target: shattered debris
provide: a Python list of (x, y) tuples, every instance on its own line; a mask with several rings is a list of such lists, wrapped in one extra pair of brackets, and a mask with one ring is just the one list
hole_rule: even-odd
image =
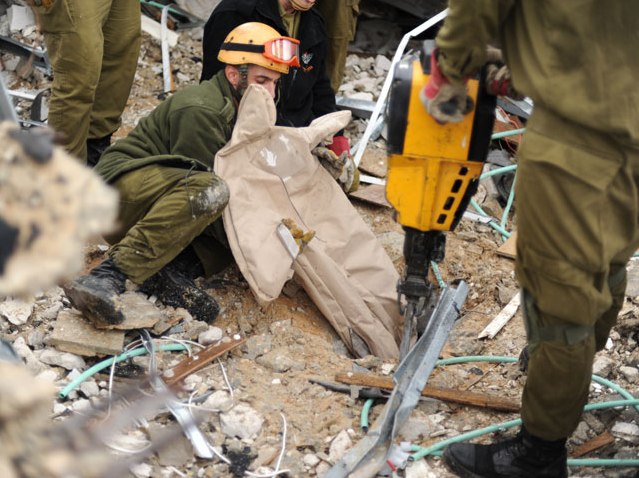
[[(157, 343), (156, 362), (158, 373), (183, 371), (176, 396), (194, 413), (196, 426), (215, 451), (211, 459), (197, 458), (192, 443), (165, 410), (163, 402), (139, 411), (138, 422), (129, 424), (100, 448), (102, 461), (125, 463), (135, 477), (199, 476), (240, 477), (247, 471), (269, 474), (288, 468), (290, 477), (323, 476), (337, 460), (364, 436), (359, 424), (364, 400), (311, 382), (311, 377), (331, 381), (339, 374), (365, 370), (372, 375), (389, 379), (397, 364), (370, 356), (354, 360), (308, 296), (294, 284), (268, 308), (260, 309), (235, 266), (217, 277), (222, 288), (201, 282), (222, 306), (214, 325), (196, 321), (186, 311), (165, 306), (131, 289), (127, 295), (129, 313), (146, 321), (130, 326), (148, 328)], [(0, 428), (0, 476), (46, 476), (15, 469), (16, 456), (24, 456), (27, 437), (44, 437), (51, 427), (74, 423), (86, 415), (104, 413), (104, 404), (144, 378), (152, 367), (149, 354), (133, 355), (83, 381), (63, 399), (54, 396), (102, 360), (139, 348), (138, 334), (130, 330), (99, 330), (73, 310), (60, 288), (33, 288), (34, 297), (20, 302), (9, 296), (0, 301), (0, 337), (12, 344), (25, 366), (0, 364), (0, 418), (6, 425)], [(444, 350), (444, 357), (482, 355), (517, 357), (525, 342), (522, 322), (516, 314), (492, 340), (477, 340), (477, 335), (500, 313), (516, 289), (512, 260), (497, 254), (505, 240), (489, 224), (464, 219), (447, 240), (446, 260), (439, 266), (444, 280), (465, 279), (471, 290), (464, 311)], [(387, 19), (378, 18), (363, 28), (348, 60), (345, 80), (338, 94), (350, 100), (374, 101), (378, 97), (400, 31)], [(444, 400), (422, 399), (402, 431), (403, 438), (422, 446), (517, 417), (517, 413), (485, 410)], [(628, 297), (609, 346), (596, 359), (593, 372), (617, 383), (636, 397), (639, 392), (639, 352), (636, 348), (639, 319), (639, 267), (634, 260), (629, 269)], [(637, 411), (632, 408), (617, 408), (586, 413), (569, 445), (573, 450), (588, 445), (587, 457), (637, 459), (639, 438)], [(472, 397), (498, 397), (506, 404), (518, 403), (525, 378), (514, 363), (464, 363), (436, 368), (428, 387), (460, 390)], [(164, 92), (160, 43), (145, 33), (135, 83), (118, 137), (123, 136), (159, 102)], [(363, 186), (363, 199), (350, 198), (400, 272), (403, 266), (403, 232), (394, 220), (392, 210), (383, 205), (383, 186)], [(201, 48), (198, 29), (175, 31), (178, 39), (170, 54), (176, 89), (199, 82)], [(16, 55), (0, 52), (1, 74), (11, 89), (34, 93), (47, 89), (50, 80), (40, 67), (25, 68)], [(0, 7), (0, 35), (9, 35), (31, 46), (39, 46), (36, 30), (20, 23), (17, 8), (11, 18)], [(370, 175), (385, 177), (385, 140), (382, 132), (370, 145), (361, 167)], [(410, 463), (404, 476), (418, 478), (452, 477), (437, 457)], [(474, 199), (500, 221), (505, 205), (499, 200), (503, 184), (486, 183)], [(571, 476), (636, 477), (636, 468), (571, 467)], [(190, 368), (206, 350), (240, 333), (247, 340)], [(216, 2), (181, 0), (177, 4), (204, 19)], [(619, 394), (597, 383), (591, 389), (591, 402), (619, 399)], [(102, 259), (107, 248), (98, 236), (84, 252), (93, 261)], [(354, 145), (365, 129), (365, 119), (355, 118), (346, 129)], [(517, 138), (499, 142), (500, 155), (512, 160)], [(133, 460), (128, 464), (131, 451), (156, 443), (159, 450)], [(30, 100), (17, 99), (17, 113), (29, 118)], [(500, 129), (515, 129), (520, 119), (510, 114)], [(381, 400), (377, 400), (370, 413), (371, 423), (379, 416)], [(511, 210), (504, 227), (511, 232), (515, 221)], [(126, 407), (116, 404), (112, 414)], [(9, 2), (14, 9), (22, 2)]]

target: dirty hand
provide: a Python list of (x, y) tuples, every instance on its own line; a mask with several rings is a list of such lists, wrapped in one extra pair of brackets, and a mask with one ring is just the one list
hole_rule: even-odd
[(453, 84), (442, 74), (439, 68), (437, 60), (437, 48), (431, 55), (431, 70), (429, 79), (427, 83), (420, 93), (420, 99), (428, 112), (438, 123), (443, 124), (451, 122), (461, 122), (464, 118), (474, 107), (472, 99), (467, 94), (467, 90), (465, 82), (461, 84)]
[(312, 240), (315, 235), (315, 230), (309, 230), (305, 232), (301, 229), (293, 219), (289, 218), (285, 218), (281, 220), (282, 224), (288, 228), (296, 243), (301, 251), (305, 248), (308, 243)]
[(523, 99), (523, 96), (513, 88), (510, 72), (506, 65), (499, 66), (495, 64), (486, 64), (486, 77), (485, 88), (488, 93), (495, 96), (506, 96), (516, 100)]
[(323, 146), (318, 146), (310, 152), (317, 158), (320, 163), (342, 187), (344, 191), (348, 192), (352, 190), (355, 184), (356, 172), (356, 168), (354, 162), (351, 157), (348, 148), (338, 156), (333, 150)]

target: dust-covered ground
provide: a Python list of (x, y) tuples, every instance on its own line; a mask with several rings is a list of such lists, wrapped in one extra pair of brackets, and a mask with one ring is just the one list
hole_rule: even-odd
[[(365, 434), (359, 424), (364, 400), (311, 383), (311, 378), (333, 382), (336, 374), (363, 368), (390, 377), (396, 365), (372, 357), (353, 359), (304, 291), (292, 287), (265, 310), (259, 307), (235, 266), (211, 280), (199, 282), (220, 303), (222, 311), (213, 325), (188, 318), (164, 332), (165, 343), (183, 341), (206, 342), (204, 337), (242, 335), (247, 341), (211, 365), (189, 376), (179, 396), (200, 416), (199, 427), (209, 442), (228, 460), (195, 458), (192, 447), (178, 432), (168, 448), (143, 459), (130, 470), (137, 477), (203, 476), (208, 477), (245, 476), (246, 471), (269, 476), (289, 470), (284, 476), (323, 476), (333, 463)], [(477, 339), (478, 334), (510, 301), (517, 292), (512, 260), (496, 253), (503, 240), (490, 226), (463, 219), (456, 231), (447, 235), (446, 259), (439, 265), (444, 281), (464, 279), (471, 289), (460, 317), (441, 356), (517, 356), (525, 342), (520, 312), (492, 339)], [(0, 306), (0, 330), (2, 337), (13, 343), (31, 371), (54, 384), (59, 390), (102, 357), (66, 361), (51, 357), (55, 351), (49, 340), (58, 315), (71, 306), (59, 287), (44, 291), (20, 307), (9, 297)], [(517, 413), (504, 413), (429, 399), (420, 402), (401, 431), (401, 439), (424, 447), (469, 431), (518, 418)], [(525, 378), (514, 363), (472, 362), (436, 368), (428, 385), (486, 394), (518, 402)], [(570, 442), (571, 451), (594, 437), (611, 433), (608, 444), (586, 455), (595, 458), (639, 458), (636, 445), (639, 441), (638, 413), (630, 407), (586, 413)], [(637, 311), (634, 298), (639, 295), (631, 273), (630, 296), (606, 350), (597, 357), (596, 372), (637, 395), (639, 353), (636, 349)], [(51, 398), (51, 421), (60, 422), (79, 414), (90, 414), (92, 406), (131, 383), (131, 371), (149, 371), (150, 357), (141, 356), (124, 363), (141, 367), (117, 368), (110, 385), (109, 369), (89, 378), (65, 400)], [(138, 119), (152, 110), (162, 98), (161, 56), (159, 44), (145, 35), (133, 90), (117, 138), (130, 131)], [(354, 206), (381, 241), (399, 271), (402, 267), (403, 234), (390, 209), (354, 200)], [(196, 36), (185, 31), (170, 56), (176, 89), (198, 82), (200, 71), (200, 43)], [(123, 460), (148, 444), (153, 430), (175, 422), (164, 410), (149, 419), (150, 425), (126, 429), (111, 440), (108, 451)], [(436, 456), (409, 463), (406, 477), (452, 477)], [(637, 468), (570, 467), (570, 476), (637, 476)], [(367, 76), (375, 80), (365, 84), (379, 87), (384, 76), (376, 76), (375, 59), (363, 56), (359, 59), (371, 67), (351, 68), (346, 82), (356, 82)], [(157, 369), (164, 370), (186, 357), (186, 352), (158, 352)], [(105, 256), (106, 245), (98, 239), (87, 247), (87, 265), (92, 265)], [(591, 401), (613, 400), (620, 397), (605, 386), (593, 385)], [(384, 402), (378, 399), (371, 411), (371, 424), (381, 411)], [(355, 123), (348, 130), (354, 143), (363, 128)], [(136, 332), (128, 333), (126, 343), (139, 339)], [(176, 312), (155, 304), (169, 316)], [(501, 212), (493, 199), (491, 211)], [(501, 431), (480, 440), (494, 439)], [(348, 60), (357, 64), (357, 56)]]

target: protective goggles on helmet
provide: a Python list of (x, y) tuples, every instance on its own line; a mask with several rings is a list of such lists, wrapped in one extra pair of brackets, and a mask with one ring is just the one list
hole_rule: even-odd
[(288, 37), (279, 37), (274, 39), (267, 41), (262, 45), (228, 42), (222, 44), (221, 49), (231, 51), (241, 51), (255, 53), (260, 53), (266, 58), (277, 63), (283, 64), (288, 66), (299, 67), (299, 40)]

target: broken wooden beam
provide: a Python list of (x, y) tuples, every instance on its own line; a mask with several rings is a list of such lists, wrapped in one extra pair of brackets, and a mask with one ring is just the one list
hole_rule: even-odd
[(482, 330), (478, 336), (478, 338), (494, 338), (515, 314), (519, 307), (521, 294), (518, 292), (512, 297), (510, 301), (490, 323)]
[(225, 337), (219, 342), (211, 345), (206, 348), (196, 352), (191, 356), (183, 360), (174, 367), (163, 372), (162, 377), (168, 386), (172, 386), (177, 384), (189, 375), (199, 371), (220, 356), (245, 342), (245, 338), (235, 334), (233, 337)]
[[(455, 389), (426, 386), (422, 391), (422, 395), (428, 397), (448, 402), (507, 412), (518, 412), (520, 409), (520, 404), (514, 401), (489, 395)], [(337, 382), (358, 386), (373, 387), (389, 390), (394, 389), (394, 383), (391, 377), (384, 377), (367, 373), (350, 372), (337, 374), (335, 378)]]
[(615, 442), (614, 436), (607, 431), (576, 447), (571, 451), (570, 456), (574, 458), (580, 457), (588, 454), (596, 450)]

